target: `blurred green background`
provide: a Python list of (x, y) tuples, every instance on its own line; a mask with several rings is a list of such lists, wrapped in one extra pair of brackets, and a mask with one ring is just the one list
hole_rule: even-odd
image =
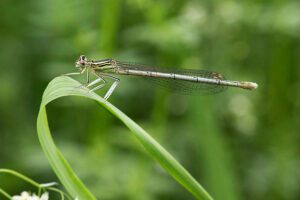
[[(75, 71), (74, 64), (80, 54), (85, 54), (88, 58), (97, 59), (109, 58), (161, 66), (214, 70), (224, 74), (228, 79), (254, 81), (260, 85), (256, 91), (246, 91), (234, 88), (220, 94), (205, 96), (189, 96), (177, 95), (128, 78), (122, 79), (121, 83), (109, 100), (145, 129), (181, 162), (215, 199), (229, 200), (248, 199), (300, 199), (300, 159), (299, 155), (300, 99), (300, 60), (300, 1), (255, 1), (251, 0), (239, 1), (228, 0), (216, 1), (178, 0), (170, 1), (126, 0), (81, 1), (77, 0), (12, 1), (2, 0), (0, 22), (0, 67), (0, 167), (14, 169), (40, 182), (58, 181), (47, 162), (38, 141), (36, 131), (36, 119), (43, 91), (50, 80), (62, 74)], [(129, 130), (108, 112), (94, 102), (74, 97), (67, 97), (48, 106), (49, 121), (56, 142), (82, 180), (99, 199), (128, 199), (132, 200), (171, 199), (194, 199), (191, 195), (176, 182), (154, 161), (148, 156)], [(0, 175), (0, 187), (13, 195), (32, 188), (21, 181), (8, 175)]]

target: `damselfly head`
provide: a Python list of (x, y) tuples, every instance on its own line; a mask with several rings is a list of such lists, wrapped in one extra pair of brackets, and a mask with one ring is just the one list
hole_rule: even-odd
[(88, 59), (87, 61), (87, 58), (83, 55), (81, 55), (76, 63), (76, 68), (83, 69), (86, 67)]

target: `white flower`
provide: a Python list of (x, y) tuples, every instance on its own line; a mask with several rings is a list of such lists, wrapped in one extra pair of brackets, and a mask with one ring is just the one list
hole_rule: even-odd
[(45, 194), (44, 192), (40, 198), (40, 200), (48, 200), (49, 199), (49, 195), (46, 191)]
[(35, 194), (29, 195), (31, 194), (25, 191), (23, 192), (22, 192), (20, 196), (18, 195), (13, 196), (12, 199), (13, 200), (48, 200), (49, 198), (49, 196), (47, 192), (43, 193), (41, 197), (40, 197)]
[(12, 200), (29, 200), (30, 196), (31, 195), (27, 192), (23, 192), (22, 191), (21, 196), (16, 195), (12, 197)]

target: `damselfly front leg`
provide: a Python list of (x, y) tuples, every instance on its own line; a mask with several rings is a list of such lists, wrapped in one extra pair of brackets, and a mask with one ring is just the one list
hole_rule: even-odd
[(75, 72), (64, 74), (62, 75), (67, 76), (71, 76), (82, 75), (86, 70), (87, 72), (87, 79), (85, 84), (82, 84), (75, 88), (78, 88), (83, 87), (89, 83), (89, 70), (86, 68), (85, 68), (79, 72)]
[(69, 76), (82, 75), (85, 71), (86, 73), (86, 83), (81, 85), (80, 87), (85, 86), (87, 86), (88, 85), (90, 81), (89, 70), (88, 68), (84, 68), (82, 71), (78, 72), (76, 72), (64, 74), (64, 76)]
[(64, 74), (62, 75), (65, 76), (70, 76), (79, 75), (83, 74), (86, 70), (86, 68), (83, 69), (83, 70), (79, 72), (75, 72)]

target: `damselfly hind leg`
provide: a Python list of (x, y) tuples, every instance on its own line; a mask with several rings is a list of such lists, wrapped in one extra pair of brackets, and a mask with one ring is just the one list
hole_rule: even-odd
[(117, 86), (119, 82), (119, 79), (117, 79), (112, 85), (107, 92), (104, 97), (105, 100), (107, 100), (113, 92)]
[(106, 100), (109, 98), (117, 86), (120, 81), (119, 79), (115, 77), (108, 74), (101, 73), (101, 76), (107, 77), (114, 80), (113, 84), (111, 86), (105, 95), (104, 98)]
[(103, 81), (104, 85), (106, 82), (103, 78), (99, 77), (87, 85), (87, 87), (90, 87), (100, 82), (101, 81)]
[(105, 86), (106, 82), (102, 77), (98, 76), (97, 75), (98, 78), (93, 81), (86, 86), (89, 87), (93, 86), (102, 81), (103, 83), (95, 87), (88, 92), (92, 92), (95, 91)]
[(105, 79), (101, 77), (102, 76), (104, 76), (110, 78), (114, 80), (114, 81), (112, 85), (107, 92), (104, 97), (105, 100), (107, 100), (111, 95), (117, 86), (120, 80), (119, 79), (109, 75), (105, 74), (101, 74), (101, 75), (101, 76), (98, 76), (97, 75), (98, 78), (90, 83), (90, 84), (87, 85), (87, 87), (90, 87), (95, 85), (101, 81), (103, 82), (103, 83), (91, 89), (89, 92), (93, 92), (100, 89), (106, 85), (106, 83)]

